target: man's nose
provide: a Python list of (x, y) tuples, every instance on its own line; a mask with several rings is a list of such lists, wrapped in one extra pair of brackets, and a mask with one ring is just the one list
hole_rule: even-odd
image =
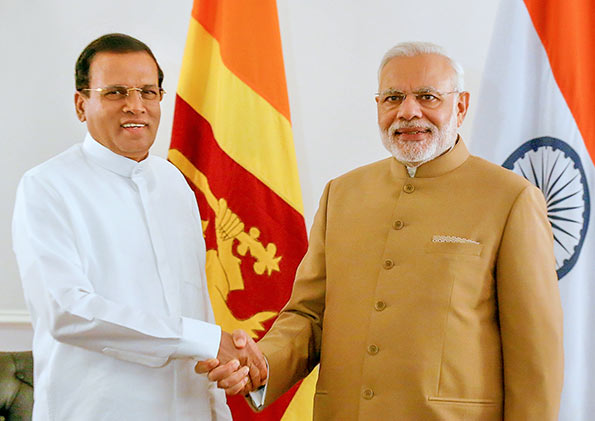
[(410, 120), (414, 118), (419, 118), (423, 117), (422, 109), (419, 103), (414, 95), (408, 94), (403, 101), (399, 106), (397, 114), (397, 118), (406, 120)]
[(125, 100), (124, 112), (140, 113), (145, 112), (146, 108), (143, 100), (141, 96), (141, 92), (136, 90), (129, 90)]

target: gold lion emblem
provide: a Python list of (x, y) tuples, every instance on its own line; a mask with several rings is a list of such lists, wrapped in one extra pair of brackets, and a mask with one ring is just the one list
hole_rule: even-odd
[[(229, 208), (227, 202), (224, 198), (217, 199), (210, 189), (206, 176), (200, 171), (179, 151), (173, 149), (169, 151), (168, 157), (197, 188), (204, 195), (207, 202), (215, 214), (215, 228), (217, 248), (206, 250), (206, 270), (209, 294), (215, 315), (216, 323), (220, 325), (224, 331), (231, 332), (236, 329), (242, 329), (249, 333), (252, 338), (257, 338), (260, 331), (264, 331), (263, 323), (277, 315), (275, 311), (265, 311), (257, 313), (244, 320), (240, 320), (235, 317), (227, 304), (227, 296), (232, 290), (245, 290), (244, 281), (240, 270), (242, 259), (233, 254), (233, 244), (238, 241), (237, 252), (240, 256), (244, 256), (249, 252), (256, 260), (253, 266), (254, 272), (259, 275), (266, 274), (270, 276), (273, 271), (279, 271), (279, 263), (282, 257), (276, 256), (277, 246), (273, 243), (269, 243), (265, 246), (259, 241), (260, 231), (257, 227), (252, 227), (246, 232), (244, 224), (236, 213)], [(203, 236), (210, 221), (202, 221)]]

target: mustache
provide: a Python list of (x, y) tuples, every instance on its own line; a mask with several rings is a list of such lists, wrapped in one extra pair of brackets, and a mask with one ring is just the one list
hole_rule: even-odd
[(397, 121), (393, 123), (390, 126), (387, 131), (390, 134), (394, 134), (398, 131), (405, 129), (417, 129), (428, 130), (433, 133), (437, 127), (430, 123), (418, 121)]

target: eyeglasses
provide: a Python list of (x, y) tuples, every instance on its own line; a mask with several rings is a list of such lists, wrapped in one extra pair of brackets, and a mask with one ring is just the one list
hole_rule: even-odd
[(160, 87), (152, 86), (146, 86), (141, 88), (137, 87), (115, 86), (110, 87), (100, 88), (85, 88), (80, 91), (89, 91), (98, 92), (103, 98), (114, 101), (121, 100), (129, 96), (131, 91), (135, 91), (139, 92), (142, 99), (146, 101), (161, 101), (166, 91)]
[(431, 89), (423, 89), (411, 92), (403, 92), (390, 89), (383, 92), (375, 93), (379, 105), (385, 108), (393, 108), (401, 105), (409, 95), (413, 95), (418, 104), (424, 108), (433, 109), (438, 108), (444, 100), (444, 97), (450, 94), (460, 93), (460, 91), (441, 92)]

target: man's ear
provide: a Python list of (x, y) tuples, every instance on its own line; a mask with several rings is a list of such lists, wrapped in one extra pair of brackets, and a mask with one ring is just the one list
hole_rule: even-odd
[(458, 94), (456, 107), (457, 113), (457, 127), (461, 126), (463, 122), (467, 112), (469, 104), (469, 100), (470, 96), (469, 92), (462, 92)]
[(75, 110), (77, 115), (77, 118), (82, 122), (86, 121), (85, 111), (86, 103), (86, 97), (78, 91), (76, 91), (74, 95)]

